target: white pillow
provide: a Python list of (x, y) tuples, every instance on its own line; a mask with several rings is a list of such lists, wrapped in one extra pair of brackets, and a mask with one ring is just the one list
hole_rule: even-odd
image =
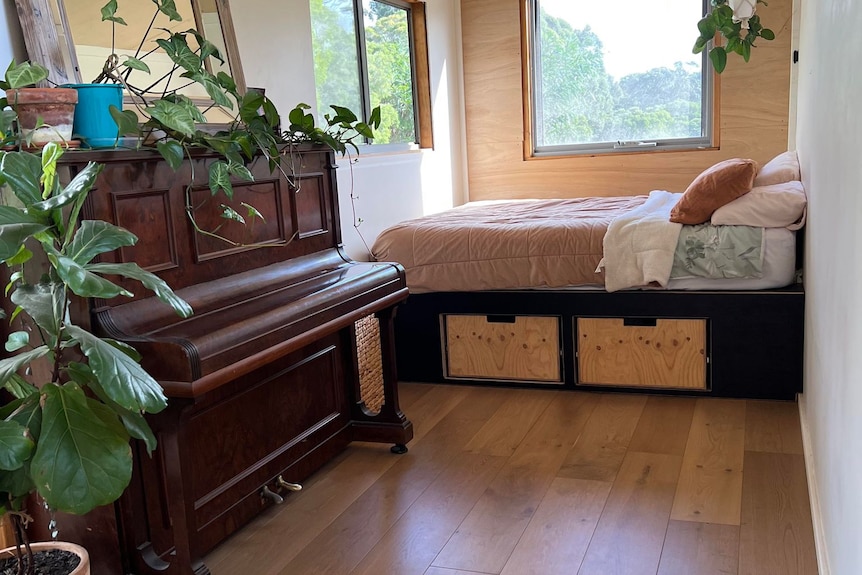
[(754, 182), (755, 187), (765, 186), (800, 180), (800, 170), (796, 151), (791, 150), (778, 155), (762, 167), (756, 176)]
[(804, 215), (807, 202), (802, 183), (798, 181), (791, 181), (773, 185), (755, 187), (748, 193), (730, 202), (719, 208), (711, 215), (711, 225), (741, 225), (761, 227), (788, 227), (792, 229), (798, 229), (804, 222)]

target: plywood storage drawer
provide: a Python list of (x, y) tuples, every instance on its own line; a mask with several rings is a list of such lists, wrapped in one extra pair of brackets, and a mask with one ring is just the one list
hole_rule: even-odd
[(560, 318), (556, 316), (497, 316), (448, 314), (442, 316), (444, 355), (444, 372), (447, 377), (455, 379), (488, 379), (511, 381), (562, 383), (560, 332)]
[(578, 318), (577, 323), (578, 384), (675, 389), (706, 390), (706, 319)]

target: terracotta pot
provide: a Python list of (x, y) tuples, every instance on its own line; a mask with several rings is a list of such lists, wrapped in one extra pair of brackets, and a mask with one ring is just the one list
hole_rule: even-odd
[[(58, 549), (72, 552), (80, 557), (81, 561), (77, 567), (68, 575), (91, 575), (90, 562), (88, 553), (85, 548), (73, 543), (58, 541), (51, 541), (49, 542), (39, 542), (31, 544), (31, 548), (34, 553), (45, 550)], [(0, 551), (0, 558), (4, 558), (15, 555), (15, 547), (8, 547)]]
[[(23, 136), (31, 141), (33, 146), (40, 146), (52, 141), (57, 142), (67, 142), (71, 140), (75, 106), (78, 96), (76, 90), (71, 88), (23, 88), (7, 90), (6, 96), (10, 106), (16, 111)], [(43, 126), (35, 129), (40, 119)]]

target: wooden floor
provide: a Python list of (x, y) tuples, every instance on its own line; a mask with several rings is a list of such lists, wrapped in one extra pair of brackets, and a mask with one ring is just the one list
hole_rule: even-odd
[(637, 575), (809, 575), (817, 571), (797, 406), (793, 403), (451, 386), (407, 384), (401, 387), (402, 408), (416, 428), (407, 455), (391, 455), (388, 445), (356, 444), (305, 483), (305, 489), (264, 513), (205, 558), (214, 575), (424, 575), (555, 575)]

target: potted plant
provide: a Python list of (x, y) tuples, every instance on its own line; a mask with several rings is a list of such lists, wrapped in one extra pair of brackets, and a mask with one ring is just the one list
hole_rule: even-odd
[[(759, 38), (772, 41), (775, 37), (774, 31), (763, 27), (756, 12), (757, 4), (768, 4), (763, 0), (710, 0), (713, 8), (707, 15), (698, 22), (699, 36), (693, 48), (693, 53), (700, 53), (709, 45), (713, 46), (709, 52), (709, 57), (717, 73), (722, 73), (726, 66), (728, 53), (737, 53), (748, 63), (755, 41)], [(726, 43), (722, 45), (715, 44), (715, 37), (717, 33), (724, 37)]]
[(166, 399), (159, 384), (139, 366), (139, 355), (128, 345), (96, 335), (74, 322), (70, 309), (73, 298), (109, 298), (132, 295), (105, 276), (124, 276), (138, 281), (184, 318), (193, 310), (159, 278), (132, 263), (114, 264), (93, 262), (97, 255), (136, 243), (136, 237), (124, 229), (100, 220), (79, 220), (81, 209), (102, 167), (92, 162), (63, 187), (58, 180), (57, 162), (63, 152), (56, 143), (48, 143), (39, 155), (26, 152), (0, 152), (0, 185), (5, 185), (5, 205), (0, 205), (0, 260), (11, 272), (6, 291), (16, 329), (9, 334), (4, 347), (11, 356), (0, 361), (0, 387), (5, 388), (6, 400), (0, 408), (0, 511), (11, 519), (17, 543), (12, 552), (19, 563), (18, 574), (33, 573), (32, 550), (24, 528), (29, 518), (23, 506), (29, 495), (37, 494), (50, 509), (81, 514), (116, 500), (128, 485), (132, 471), (131, 437), (143, 441), (151, 453), (157, 442), (143, 415), (165, 409)]
[[(39, 147), (49, 142), (62, 142), (68, 145), (72, 140), (72, 124), (77, 96), (75, 89), (63, 88), (41, 88), (35, 86), (48, 78), (48, 70), (40, 65), (27, 62), (18, 65), (13, 61), (6, 70), (4, 80), (0, 81), (0, 88), (6, 92), (6, 96), (0, 99), (0, 110), (4, 111), (0, 124), (4, 146), (11, 145), (22, 145), (26, 147)], [(11, 114), (5, 111), (8, 105), (11, 109)]]

